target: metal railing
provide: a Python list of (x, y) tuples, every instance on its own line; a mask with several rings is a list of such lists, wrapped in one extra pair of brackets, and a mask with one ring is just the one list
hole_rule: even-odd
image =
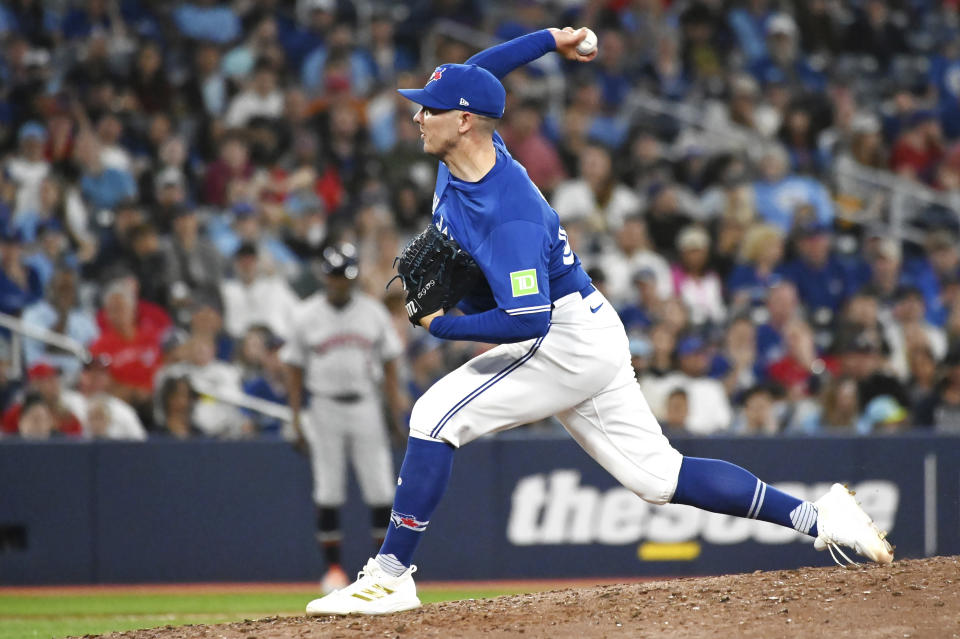
[[(17, 378), (22, 370), (22, 338), (33, 339), (67, 352), (83, 363), (90, 363), (92, 354), (82, 343), (66, 335), (45, 328), (24, 323), (22, 319), (12, 315), (0, 313), (0, 326), (12, 332), (11, 347), (10, 378)], [(268, 401), (240, 392), (225, 391), (189, 377), (190, 384), (194, 391), (218, 401), (257, 412), (288, 423), (292, 421), (292, 412), (288, 406)]]
[[(837, 198), (837, 217), (850, 224), (881, 227), (893, 236), (920, 242), (923, 236), (919, 226), (923, 216), (933, 206), (949, 212), (960, 222), (960, 193), (939, 191), (889, 171), (866, 167), (848, 158), (841, 157), (831, 165), (831, 186)], [(777, 142), (743, 126), (727, 122), (723, 129), (711, 127), (704, 108), (688, 103), (677, 103), (664, 100), (645, 91), (636, 90), (629, 99), (627, 117), (634, 121), (648, 114), (668, 118), (698, 132), (697, 144), (712, 151), (738, 153), (755, 160), (762, 150)]]

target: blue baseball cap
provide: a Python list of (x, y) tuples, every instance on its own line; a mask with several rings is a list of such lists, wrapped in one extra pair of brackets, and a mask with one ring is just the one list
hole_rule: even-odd
[(681, 357), (693, 354), (697, 354), (703, 352), (707, 346), (703, 339), (698, 336), (692, 335), (681, 339), (677, 345), (676, 350), (677, 356)]
[(493, 118), (502, 118), (505, 106), (505, 90), (502, 84), (492, 73), (481, 67), (471, 64), (443, 64), (436, 68), (423, 89), (398, 89), (399, 93), (408, 99), (425, 107), (437, 109), (458, 109)]
[(27, 139), (38, 139), (44, 142), (47, 138), (47, 132), (45, 127), (40, 123), (36, 121), (29, 121), (21, 126), (18, 136), (20, 141), (23, 141)]

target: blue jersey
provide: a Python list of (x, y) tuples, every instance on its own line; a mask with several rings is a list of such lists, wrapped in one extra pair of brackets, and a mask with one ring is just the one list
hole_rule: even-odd
[(570, 246), (557, 215), (528, 176), (526, 171), (510, 154), (499, 135), (495, 133), (496, 164), (479, 182), (466, 182), (453, 177), (445, 165), (440, 165), (434, 194), (433, 221), (439, 230), (453, 239), (476, 260), (487, 280), (466, 298), (460, 308), (466, 312), (473, 313), (499, 308), (511, 316), (550, 312), (552, 302), (565, 295), (589, 287), (590, 280)]
[[(458, 306), (468, 315), (464, 317), (443, 316), (435, 318), (430, 325), (431, 335), (447, 339), (466, 339), (495, 343), (517, 342), (542, 335), (548, 328), (552, 302), (568, 294), (589, 289), (590, 281), (568, 243), (557, 214), (549, 205), (520, 164), (513, 159), (499, 134), (493, 133), (496, 160), (492, 170), (475, 184), (452, 177), (444, 163), (440, 164), (434, 195), (433, 220), (439, 230), (457, 241), (477, 262), (486, 279)], [(553, 50), (556, 42), (548, 30), (541, 30), (482, 51), (466, 61), (486, 69), (501, 79), (513, 70)]]

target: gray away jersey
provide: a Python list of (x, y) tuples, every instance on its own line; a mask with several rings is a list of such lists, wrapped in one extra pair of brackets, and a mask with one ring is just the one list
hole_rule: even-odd
[(373, 298), (360, 292), (354, 292), (351, 301), (341, 310), (329, 304), (324, 294), (315, 294), (302, 303), (295, 316), (290, 339), (280, 352), (283, 362), (303, 368), (306, 388), (313, 394), (328, 396), (353, 393), (372, 395), (378, 392), (384, 362), (397, 358), (402, 352), (402, 343), (394, 328), (385, 306)]

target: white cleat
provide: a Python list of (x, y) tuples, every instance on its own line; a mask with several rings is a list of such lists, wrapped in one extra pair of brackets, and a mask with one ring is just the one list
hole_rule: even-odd
[(422, 604), (416, 594), (416, 588), (412, 575), (416, 570), (416, 566), (410, 566), (400, 577), (393, 577), (384, 572), (375, 559), (370, 558), (354, 583), (309, 603), (306, 608), (307, 616), (363, 614), (370, 615), (388, 614), (417, 608)]
[(893, 559), (893, 546), (885, 539), (886, 533), (881, 531), (853, 497), (853, 493), (839, 483), (835, 483), (827, 494), (814, 502), (818, 512), (817, 526), (819, 534), (814, 543), (815, 550), (828, 549), (837, 565), (845, 565), (837, 559), (834, 550), (851, 565), (856, 565), (838, 546), (845, 546), (880, 564), (890, 564)]

